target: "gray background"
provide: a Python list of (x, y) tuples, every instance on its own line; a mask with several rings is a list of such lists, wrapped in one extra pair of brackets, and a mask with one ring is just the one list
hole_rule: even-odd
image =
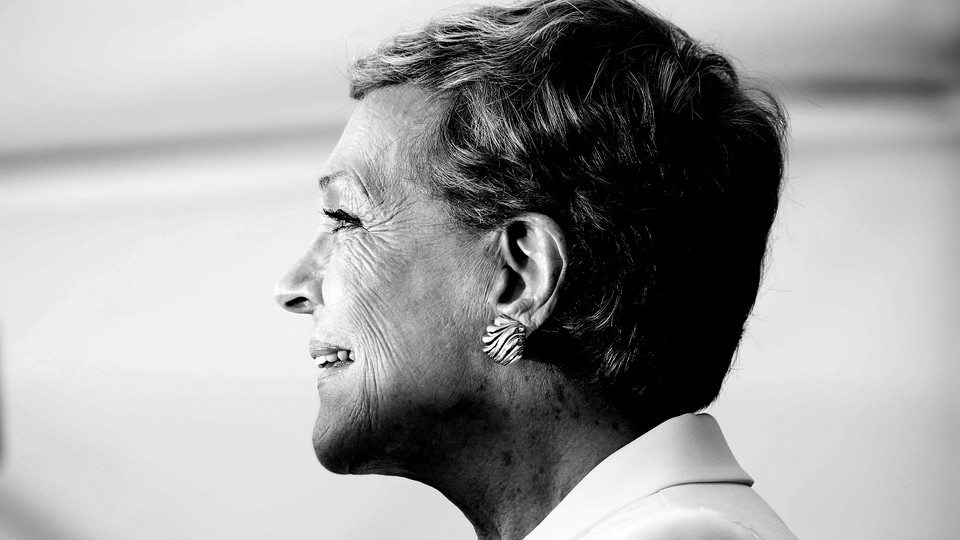
[[(271, 300), (272, 282), (303, 249), (316, 226), (315, 179), (350, 109), (343, 72), (349, 58), (400, 28), (413, 28), (449, 3), (434, 1), (376, 2), (226, 1), (0, 1), (0, 178), (0, 539), (472, 538), (472, 530), (457, 510), (431, 489), (399, 478), (334, 476), (316, 465), (309, 439), (316, 409), (315, 370), (306, 350), (311, 321), (282, 312)], [(960, 377), (960, 217), (960, 61), (960, 8), (951, 0), (675, 1), (648, 2), (696, 36), (722, 47), (784, 99), (792, 117), (790, 168), (767, 277), (734, 370), (713, 412), (742, 464), (757, 480), (756, 487), (801, 538), (956, 538), (960, 484), (957, 381)]]

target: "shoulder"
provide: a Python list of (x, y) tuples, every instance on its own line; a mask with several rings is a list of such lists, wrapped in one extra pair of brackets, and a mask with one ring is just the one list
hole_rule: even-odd
[(593, 526), (581, 540), (789, 540), (795, 538), (772, 511), (749, 487), (726, 484), (695, 484), (668, 488), (631, 504), (611, 514)]
[(707, 508), (676, 508), (668, 506), (657, 494), (640, 502), (616, 512), (592, 528), (581, 540), (638, 540), (642, 539), (659, 540), (756, 540), (760, 538), (744, 524), (737, 523), (718, 511)]

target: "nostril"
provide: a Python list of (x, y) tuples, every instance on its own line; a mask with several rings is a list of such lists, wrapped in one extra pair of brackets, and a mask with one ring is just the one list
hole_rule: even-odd
[(275, 300), (282, 308), (290, 312), (308, 314), (313, 312), (317, 305), (316, 301), (312, 300), (310, 294), (298, 294), (295, 292), (278, 292), (275, 296)]
[(286, 311), (302, 314), (312, 314), (321, 302), (321, 289), (322, 281), (313, 267), (301, 261), (283, 276), (276, 284), (274, 288), (274, 298), (278, 305)]
[(302, 296), (297, 297), (284, 302), (284, 307), (291, 310), (298, 311), (302, 311), (309, 308), (311, 302), (306, 298)]

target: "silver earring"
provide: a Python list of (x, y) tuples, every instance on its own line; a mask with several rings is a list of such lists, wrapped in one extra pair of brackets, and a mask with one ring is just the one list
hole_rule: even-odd
[(486, 331), (482, 339), (484, 346), (482, 351), (499, 364), (506, 366), (518, 360), (522, 357), (525, 339), (525, 327), (519, 322), (507, 316), (499, 315), (494, 319), (493, 324), (486, 327)]

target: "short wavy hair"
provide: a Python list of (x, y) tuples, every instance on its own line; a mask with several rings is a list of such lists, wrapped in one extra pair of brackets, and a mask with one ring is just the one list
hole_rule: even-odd
[(727, 59), (668, 22), (628, 0), (533, 0), (510, 6), (488, 6), (438, 18), (418, 31), (396, 35), (371, 53), (356, 60), (350, 71), (352, 97), (358, 100), (377, 88), (408, 83), (427, 90), (443, 104), (438, 123), (411, 158), (426, 185), (444, 201), (464, 230), (484, 232), (506, 225), (521, 212), (539, 212), (553, 217), (566, 233), (569, 252), (568, 274), (554, 316), (528, 340), (528, 350), (557, 364), (596, 396), (632, 418), (664, 417), (703, 409), (717, 397), (756, 298), (769, 231), (776, 214), (783, 175), (785, 119), (781, 106), (769, 93), (746, 86)]

